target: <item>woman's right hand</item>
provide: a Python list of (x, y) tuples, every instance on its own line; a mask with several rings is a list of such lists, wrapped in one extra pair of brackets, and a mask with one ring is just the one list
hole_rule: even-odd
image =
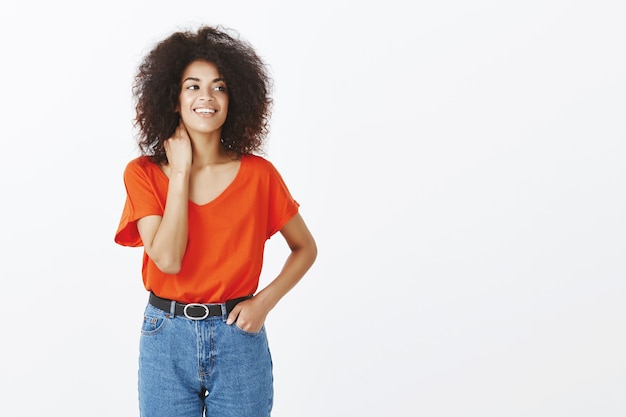
[(182, 121), (181, 121), (179, 125), (172, 136), (164, 142), (164, 147), (170, 168), (170, 170), (178, 170), (185, 171), (190, 168), (192, 160), (192, 152), (191, 141), (187, 130)]

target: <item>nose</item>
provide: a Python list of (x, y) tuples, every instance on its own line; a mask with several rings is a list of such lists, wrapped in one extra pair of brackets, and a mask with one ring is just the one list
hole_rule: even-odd
[(214, 100), (214, 96), (213, 95), (211, 90), (204, 92), (199, 98), (199, 100), (204, 101), (212, 101)]

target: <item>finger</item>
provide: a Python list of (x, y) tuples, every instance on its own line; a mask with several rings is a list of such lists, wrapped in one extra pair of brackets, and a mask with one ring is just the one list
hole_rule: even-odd
[(238, 316), (241, 311), (241, 307), (236, 305), (230, 313), (227, 319), (226, 324), (231, 325), (235, 322), (236, 322)]

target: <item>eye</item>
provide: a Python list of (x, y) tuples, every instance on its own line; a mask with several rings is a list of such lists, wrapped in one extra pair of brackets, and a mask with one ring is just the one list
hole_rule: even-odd
[(213, 87), (214, 92), (215, 91), (219, 91), (224, 92), (228, 89), (225, 88), (227, 87), (223, 85), (220, 85)]
[(187, 86), (186, 89), (189, 90), (195, 90), (199, 89), (199, 86), (197, 85), (192, 85), (194, 84)]

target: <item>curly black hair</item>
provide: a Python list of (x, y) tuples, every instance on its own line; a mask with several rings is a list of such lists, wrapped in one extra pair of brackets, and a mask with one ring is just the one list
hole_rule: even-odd
[(140, 65), (134, 80), (132, 91), (136, 104), (135, 126), (138, 130), (139, 135), (138, 139), (140, 151), (151, 158), (153, 162), (160, 164), (168, 164), (163, 142), (171, 137), (179, 123), (179, 116), (176, 111), (180, 92), (182, 75), (187, 66), (198, 59), (214, 63), (228, 87), (229, 101), (228, 115), (222, 129), (222, 140), (229, 149), (241, 154), (249, 154), (260, 150), (268, 133), (272, 102), (270, 95), (272, 81), (265, 65), (250, 44), (233, 31), (222, 27), (201, 26), (197, 31), (178, 31), (161, 41), (149, 52)]

